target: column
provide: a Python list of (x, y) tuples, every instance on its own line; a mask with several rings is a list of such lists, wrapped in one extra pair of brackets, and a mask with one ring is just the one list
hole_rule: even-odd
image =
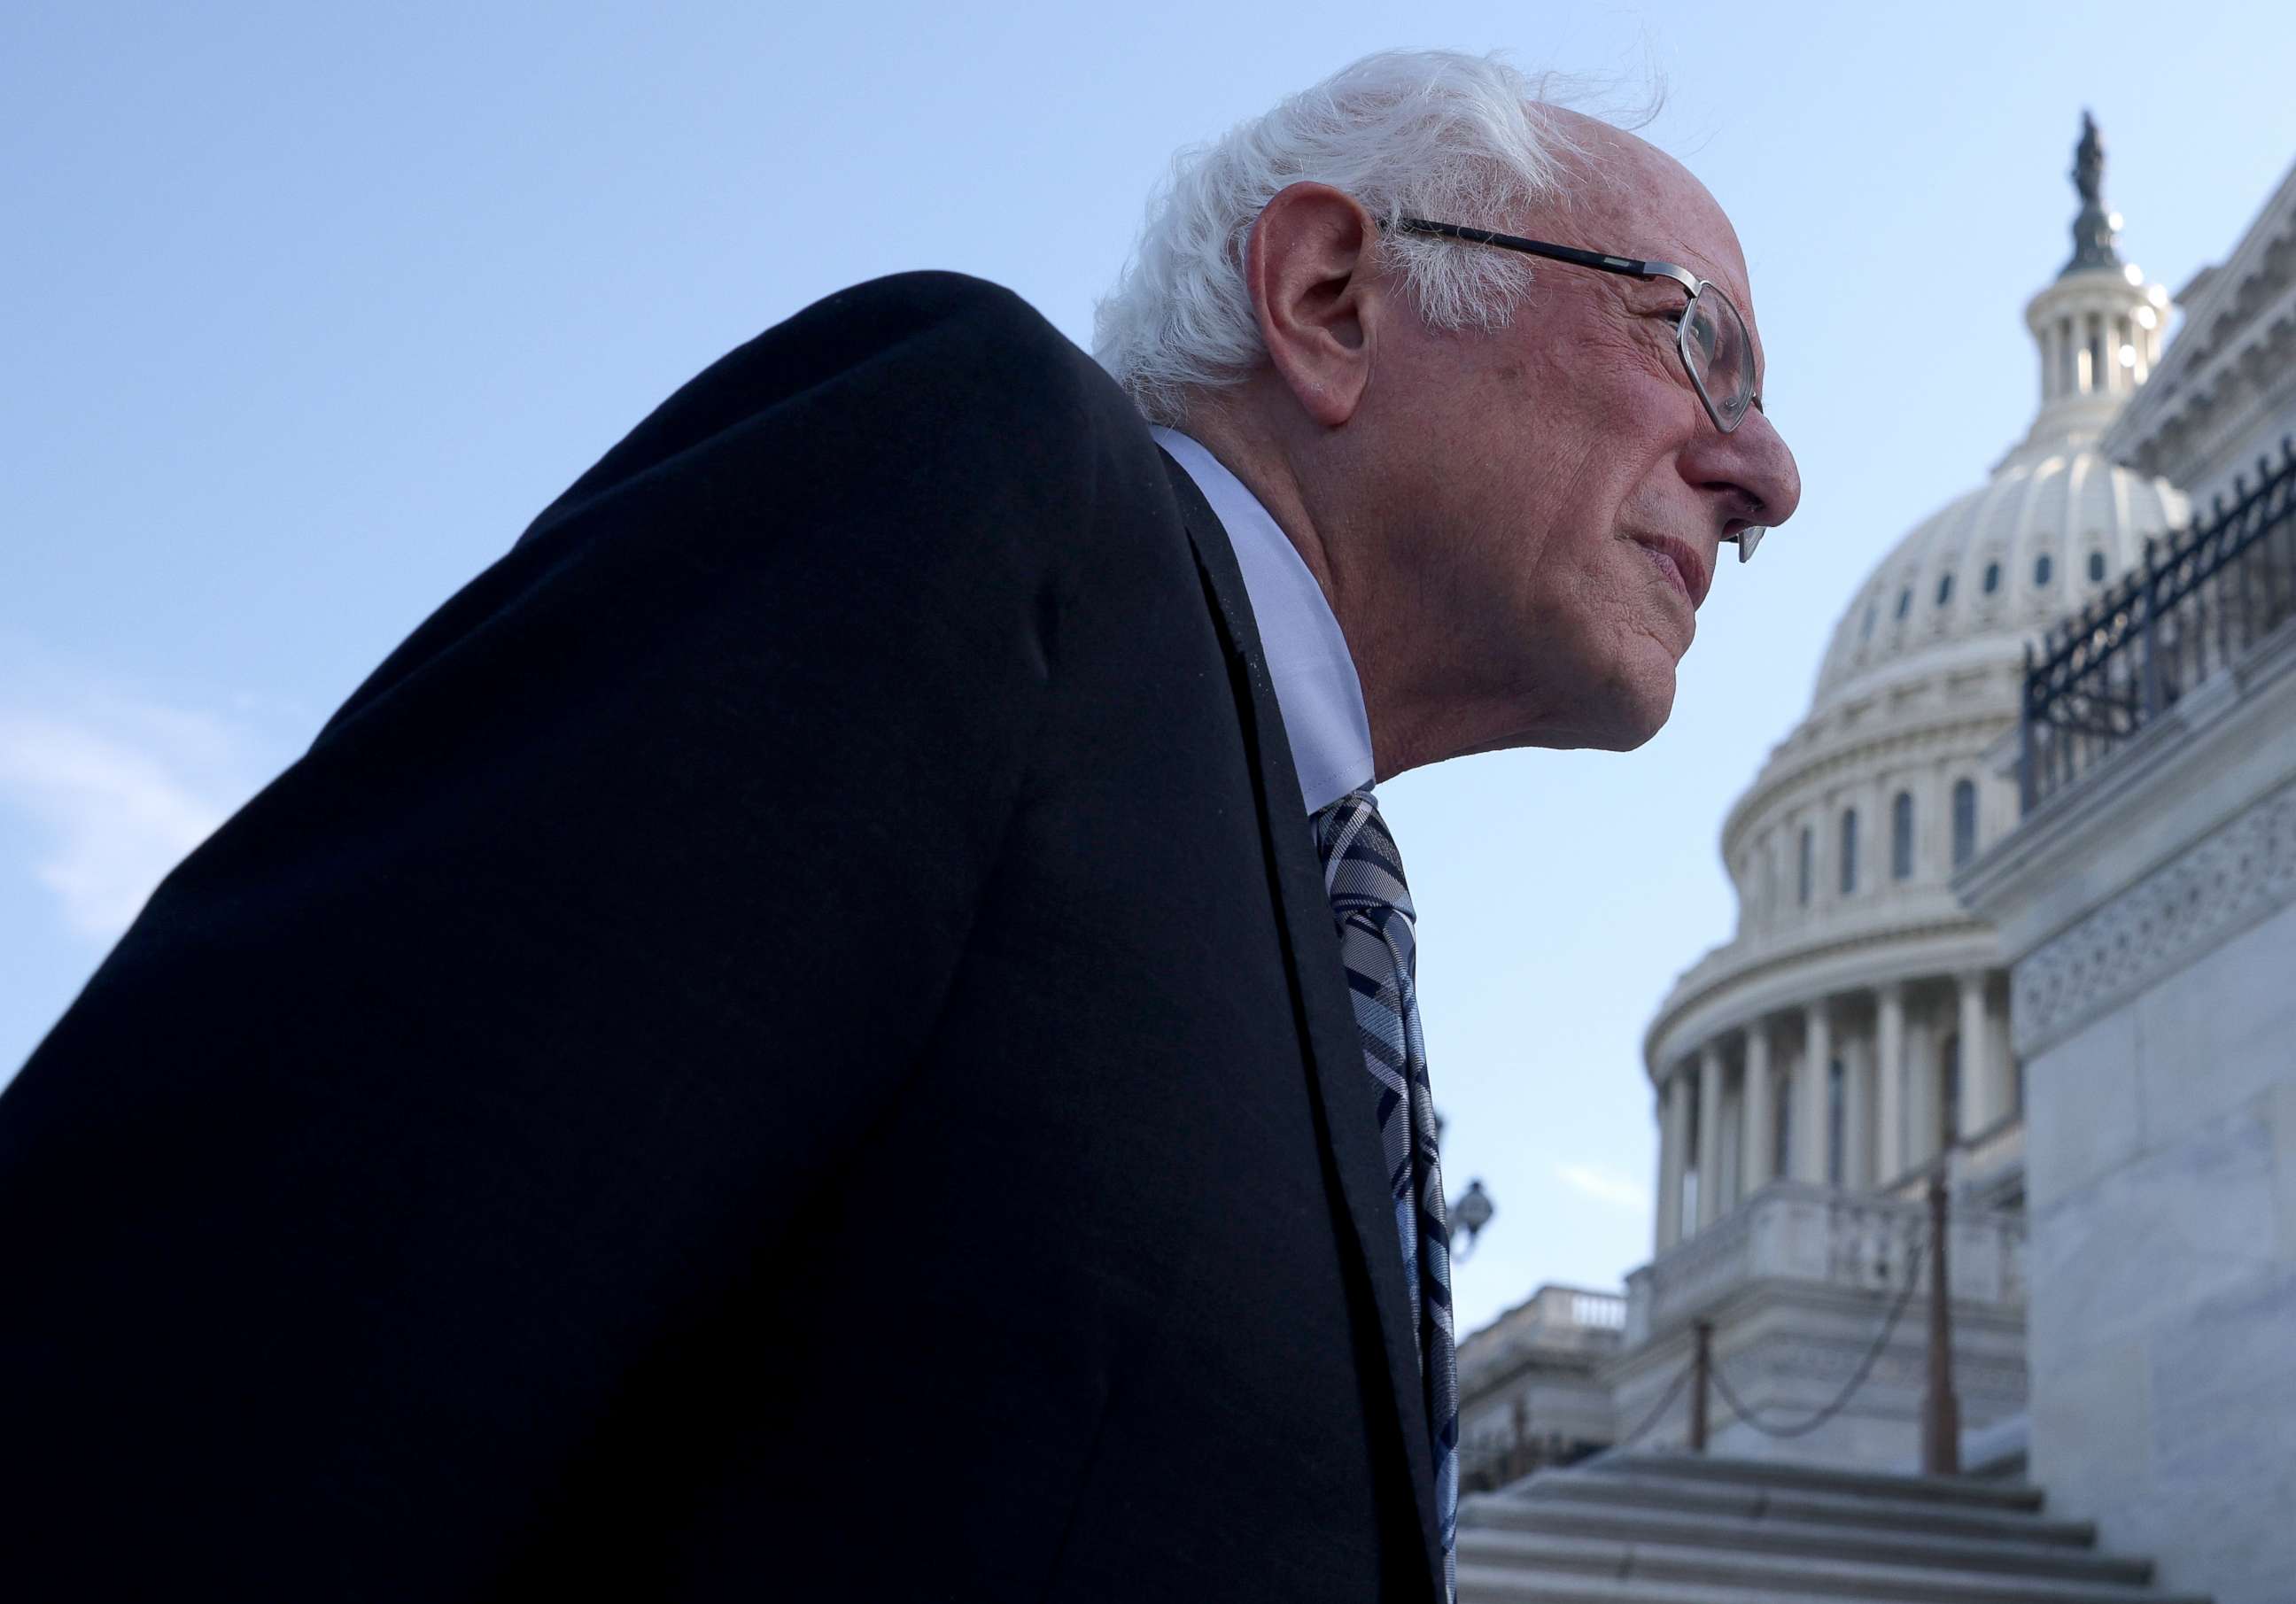
[(1997, 1092), (1986, 1020), (1985, 1000), (1986, 973), (1982, 970), (1967, 970), (1958, 975), (1960, 1011), (1961, 1136), (1966, 1137), (1982, 1130), (1998, 1117), (2002, 1104)]
[(1905, 1137), (1904, 994), (1902, 984), (1893, 982), (1881, 987), (1877, 994), (1876, 1067), (1877, 1117), (1877, 1182), (1885, 1184), (1901, 1174), (1909, 1165)]
[(1741, 1197), (1750, 1196), (1772, 1179), (1775, 1126), (1767, 1024), (1764, 1019), (1751, 1020), (1746, 1028), (1742, 1106)]
[(1667, 1082), (1658, 1086), (1653, 1107), (1653, 1119), (1657, 1129), (1656, 1164), (1653, 1190), (1653, 1257), (1662, 1253), (1671, 1244), (1666, 1233), (1665, 1194), (1667, 1191), (1670, 1156), (1667, 1147)]
[(1661, 1093), (1660, 1156), (1656, 1244), (1661, 1254), (1679, 1240), (1688, 1109), (1688, 1076), (1677, 1068), (1669, 1071)]
[(1906, 1049), (1906, 1157), (1908, 1165), (1925, 1164), (1936, 1156), (1942, 1089), (1942, 1051), (1937, 1010), (1933, 1004), (1908, 1021)]
[(1698, 1084), (1698, 1187), (1695, 1218), (1700, 1231), (1714, 1223), (1721, 1215), (1724, 1200), (1721, 1183), (1722, 1110), (1725, 1068), (1718, 1042), (1709, 1040), (1701, 1053)]
[(1793, 1149), (1792, 1175), (1797, 1180), (1822, 1185), (1827, 1183), (1828, 1117), (1828, 1074), (1832, 1055), (1831, 1023), (1827, 1000), (1822, 999), (1806, 1007), (1804, 1049), (1795, 1079), (1795, 1102), (1792, 1124)]
[(1843, 1186), (1854, 1191), (1868, 1191), (1874, 1186), (1872, 1099), (1873, 1055), (1869, 1040), (1855, 1040), (1845, 1043), (1843, 1099)]

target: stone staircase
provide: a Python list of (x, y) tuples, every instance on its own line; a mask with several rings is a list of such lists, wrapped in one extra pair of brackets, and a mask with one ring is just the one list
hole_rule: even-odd
[(1902, 1476), (1668, 1453), (1618, 1456), (1534, 1476), (1499, 1492), (1469, 1496), (1461, 1504), (1457, 1553), (1460, 1604), (2209, 1604), (2203, 1598), (2154, 1590), (2151, 1562), (2098, 1554), (2092, 1524), (2046, 1518), (2038, 1487), (1970, 1478)]

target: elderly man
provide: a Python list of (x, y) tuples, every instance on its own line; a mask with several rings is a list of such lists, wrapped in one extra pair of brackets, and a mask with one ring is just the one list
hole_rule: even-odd
[(1741, 254), (1723, 213), (1681, 168), (1625, 134), (1545, 105), (1493, 61), (1440, 54), (1374, 57), (1230, 135), (1184, 171), (1102, 316), (1100, 369), (1006, 293), (946, 274), (890, 279), (832, 298), (731, 354), (668, 399), (381, 667), (292, 769), (185, 862), (0, 1102), (0, 1374), (7, 1585), (27, 1597), (1439, 1600), (1450, 1587), (1456, 1426), (1441, 1202), (1401, 863), (1369, 795), (1374, 780), (1459, 754), (1525, 744), (1633, 748), (1660, 726), (1718, 552), (1792, 514), (1796, 470), (1760, 409), (1762, 363)]

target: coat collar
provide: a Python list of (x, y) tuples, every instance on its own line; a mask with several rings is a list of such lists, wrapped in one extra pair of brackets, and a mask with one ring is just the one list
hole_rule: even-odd
[(1391, 1194), (1380, 1150), (1372, 1081), (1364, 1068), (1331, 912), (1290, 747), (1247, 594), (1227, 535), (1186, 471), (1161, 453), (1226, 657), (1253, 777), (1255, 806), (1296, 1016), (1319, 1111), (1318, 1133), (1344, 1203), (1354, 1267), (1370, 1290), (1388, 1385), (1385, 1391), (1406, 1463), (1433, 1597), (1440, 1598), (1442, 1568), (1430, 1442)]
[(1320, 810), (1373, 781), (1374, 756), (1365, 700), (1353, 656), (1339, 621), (1314, 573), (1255, 493), (1200, 442), (1179, 430), (1158, 427), (1149, 431), (1198, 488), (1232, 548), (1259, 642), (1258, 659), (1273, 687), (1308, 811)]

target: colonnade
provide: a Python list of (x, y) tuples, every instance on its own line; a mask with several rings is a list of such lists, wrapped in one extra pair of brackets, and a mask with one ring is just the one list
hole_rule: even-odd
[(2160, 358), (2160, 314), (2140, 291), (2125, 295), (2108, 294), (2105, 301), (2089, 305), (2095, 298), (2087, 298), (2077, 308), (2043, 317), (2031, 325), (2040, 350), (2044, 402), (2086, 394), (2127, 395), (2143, 384)]
[(1980, 1133), (2014, 1112), (2018, 1096), (2008, 1045), (2005, 982), (1998, 971), (1971, 970), (1820, 997), (1799, 1007), (1766, 1013), (1716, 1035), (1672, 1062), (1660, 1087), (1657, 1251), (1665, 1251), (1777, 1176), (1865, 1191), (1886, 1187), (1955, 1141)]

